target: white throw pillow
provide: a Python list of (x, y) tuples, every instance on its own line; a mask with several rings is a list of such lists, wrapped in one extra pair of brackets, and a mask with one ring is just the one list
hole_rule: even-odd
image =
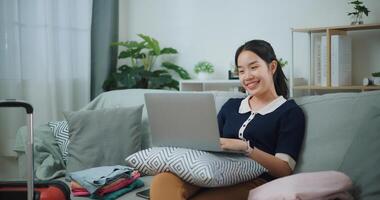
[(147, 175), (154, 175), (163, 172), (172, 172), (184, 180), (195, 185), (206, 187), (219, 187), (232, 185), (254, 179), (263, 173), (267, 171), (264, 167), (255, 161), (241, 154), (223, 153), (213, 153), (197, 150), (173, 147), (155, 147), (143, 150), (131, 155), (126, 158), (127, 165), (134, 168)]
[(69, 134), (68, 125), (67, 121), (57, 121), (55, 122), (48, 122), (48, 126), (52, 129), (53, 133), (54, 136), (61, 152), (62, 158), (65, 161), (67, 161), (68, 153), (67, 149), (70, 142), (69, 138)]

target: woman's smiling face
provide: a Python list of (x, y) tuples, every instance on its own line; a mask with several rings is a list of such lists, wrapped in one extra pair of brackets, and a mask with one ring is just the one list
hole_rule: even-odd
[(268, 92), (272, 89), (274, 89), (273, 76), (277, 66), (277, 63), (274, 61), (268, 65), (265, 61), (252, 51), (244, 50), (239, 55), (237, 61), (237, 66), (239, 75), (239, 79), (241, 84), (245, 89), (248, 93), (254, 96), (259, 96)]

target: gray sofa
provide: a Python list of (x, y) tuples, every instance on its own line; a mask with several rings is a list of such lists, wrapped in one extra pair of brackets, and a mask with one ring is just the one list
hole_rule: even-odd
[[(329, 170), (335, 170), (343, 172), (349, 176), (353, 181), (355, 188), (353, 192), (355, 199), (360, 199), (371, 200), (380, 199), (380, 171), (376, 168), (380, 166), (380, 155), (378, 152), (380, 148), (380, 91), (373, 92), (353, 93), (340, 93), (317, 96), (308, 96), (295, 99), (298, 104), (303, 108), (306, 116), (306, 135), (299, 160), (296, 167), (295, 173)], [(107, 92), (100, 95), (86, 106), (82, 109), (94, 109), (138, 105), (144, 103), (144, 93), (149, 92), (163, 92), (158, 90), (140, 90), (124, 90)], [(56, 160), (59, 160), (56, 145), (49, 135), (49, 130), (45, 125), (36, 129), (35, 136), (38, 140), (39, 135), (43, 135), (44, 145), (49, 146), (44, 153), (46, 156), (35, 164), (40, 175), (46, 178), (62, 175), (65, 165), (56, 161), (57, 165), (49, 166)], [(142, 120), (143, 128), (141, 147), (143, 149), (150, 147), (151, 143), (147, 115), (144, 107)], [(217, 111), (228, 98), (235, 97), (242, 97), (243, 93), (219, 92), (213, 92), (216, 97)], [(18, 152), (21, 167), (24, 166), (24, 157), (23, 144), (25, 132), (21, 129), (17, 135), (17, 141), (14, 150)], [(125, 195), (119, 199), (140, 199), (135, 193), (148, 187), (151, 177), (143, 177), (142, 179), (146, 184), (146, 186)], [(25, 169), (20, 167), (20, 172), (22, 175)], [(75, 199), (86, 199), (84, 198), (72, 198)], [(47, 172), (43, 170), (51, 170)]]

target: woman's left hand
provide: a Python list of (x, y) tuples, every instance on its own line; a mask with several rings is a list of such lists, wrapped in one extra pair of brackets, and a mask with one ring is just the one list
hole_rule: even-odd
[(221, 138), (220, 139), (220, 144), (222, 149), (226, 150), (241, 151), (243, 152), (247, 150), (248, 146), (247, 147), (247, 142), (244, 141), (239, 139)]

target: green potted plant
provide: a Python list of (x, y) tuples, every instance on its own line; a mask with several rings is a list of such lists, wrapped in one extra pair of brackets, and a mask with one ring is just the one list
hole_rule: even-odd
[(375, 77), (380, 77), (380, 72), (376, 72), (372, 73), (372, 76)]
[(112, 72), (103, 84), (103, 90), (106, 91), (118, 89), (140, 88), (163, 89), (174, 89), (179, 90), (179, 82), (173, 78), (172, 74), (176, 74), (183, 79), (190, 79), (190, 75), (185, 69), (170, 62), (162, 62), (159, 66), (155, 66), (155, 62), (159, 56), (166, 54), (174, 54), (178, 53), (176, 49), (169, 47), (161, 48), (157, 40), (149, 36), (142, 34), (137, 34), (143, 41), (134, 41), (118, 42), (111, 44), (124, 48), (126, 48), (119, 53), (118, 59), (127, 60), (126, 64), (118, 67), (116, 71)]
[(197, 75), (199, 80), (204, 80), (208, 79), (209, 75), (213, 73), (214, 71), (214, 66), (210, 62), (204, 61), (200, 61), (202, 62), (198, 62), (194, 67), (194, 71)]
[(354, 7), (354, 11), (348, 13), (348, 16), (352, 16), (352, 20), (351, 25), (363, 24), (363, 12), (367, 17), (370, 11), (367, 8), (363, 3), (363, 2), (359, 0), (354, 0), (356, 1), (350, 1), (349, 4), (352, 4)]

